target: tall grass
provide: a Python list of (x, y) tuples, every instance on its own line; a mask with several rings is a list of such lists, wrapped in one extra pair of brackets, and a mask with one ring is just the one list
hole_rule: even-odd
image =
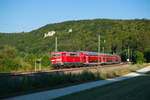
[(30, 92), (39, 91), (47, 89), (51, 89), (61, 87), (67, 86), (69, 85), (81, 83), (95, 80), (99, 80), (103, 79), (110, 78), (122, 75), (136, 70), (144, 67), (148, 65), (144, 65), (140, 66), (136, 65), (135, 66), (131, 66), (124, 68), (117, 68), (105, 70), (102, 70), (98, 72), (93, 72), (83, 71), (82, 73), (78, 74), (43, 74), (38, 75), (34, 76), (34, 75), (29, 76), (11, 77), (0, 77), (0, 97), (4, 97), (26, 93)]

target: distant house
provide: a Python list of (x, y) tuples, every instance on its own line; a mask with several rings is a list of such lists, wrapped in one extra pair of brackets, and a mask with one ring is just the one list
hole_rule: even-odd
[(72, 32), (72, 29), (69, 29), (68, 32)]
[(44, 38), (51, 36), (52, 36), (57, 32), (53, 31), (51, 31), (49, 32), (44, 34)]

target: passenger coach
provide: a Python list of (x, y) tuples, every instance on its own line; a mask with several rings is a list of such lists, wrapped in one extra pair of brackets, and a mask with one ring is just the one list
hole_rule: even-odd
[(121, 61), (121, 60), (120, 56), (116, 55), (101, 53), (91, 52), (82, 51), (78, 52), (52, 52), (51, 55), (51, 65), (56, 68), (60, 68), (65, 66), (70, 67), (80, 66), (87, 65), (93, 65), (91, 64), (95, 65), (102, 64), (107, 64), (120, 63)]

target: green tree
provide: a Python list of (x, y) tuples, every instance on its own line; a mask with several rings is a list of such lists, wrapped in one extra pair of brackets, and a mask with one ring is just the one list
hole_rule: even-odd
[[(58, 50), (63, 51), (73, 51), (80, 50), (93, 51), (97, 51), (97, 37), (100, 33), (101, 37), (101, 47), (104, 46), (105, 48), (106, 53), (109, 53), (114, 52), (119, 54), (121, 52), (129, 47), (136, 51), (144, 52), (144, 49), (150, 47), (150, 30), (149, 32), (150, 26), (150, 20), (141, 20), (143, 19), (135, 20), (122, 20), (102, 19), (96, 19), (92, 20), (86, 20), (72, 21), (68, 21), (60, 23), (53, 24), (49, 24), (42, 27), (33, 31), (25, 33), (26, 32), (22, 32), (18, 34), (15, 33), (11, 34), (0, 33), (0, 49), (2, 49), (4, 45), (8, 45), (15, 46), (19, 52), (38, 54), (44, 53), (51, 52), (55, 50), (55, 38), (57, 35), (58, 39)], [(44, 38), (44, 34), (54, 30), (57, 34), (53, 36)], [(74, 30), (72, 32), (68, 32), (69, 28), (70, 29)], [(103, 43), (104, 40), (106, 40), (106, 43)], [(23, 56), (25, 55), (20, 54)], [(101, 50), (102, 52), (102, 47)]]
[(44, 57), (43, 55), (41, 62), (43, 66), (49, 66), (50, 64), (50, 57), (49, 57), (45, 55)]
[(9, 46), (5, 46), (0, 52), (0, 72), (6, 72), (7, 71), (8, 72), (14, 70), (19, 70), (17, 69), (21, 68), (20, 61), (17, 56), (17, 50), (13, 47)]
[(29, 54), (25, 56), (24, 60), (29, 63), (29, 64), (34, 65), (35, 60), (37, 59), (36, 55), (33, 54)]
[(144, 51), (144, 57), (145, 57), (147, 62), (150, 62), (150, 48), (146, 48)]
[(136, 51), (134, 56), (135, 60), (135, 61), (137, 64), (141, 64), (145, 62), (144, 54), (142, 52)]
[(10, 58), (16, 58), (17, 56), (18, 51), (17, 50), (15, 47), (10, 46), (6, 45), (7, 46), (4, 46), (3, 50), (1, 52), (6, 56)]
[(125, 50), (121, 52), (120, 51), (121, 60), (124, 62), (128, 61), (127, 60), (127, 51)]

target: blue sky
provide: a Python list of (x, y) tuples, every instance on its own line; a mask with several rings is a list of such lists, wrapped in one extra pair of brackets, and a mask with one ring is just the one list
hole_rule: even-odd
[(39, 28), (47, 24), (61, 22), (69, 20), (74, 20), (91, 19), (99, 18), (120, 19), (131, 19), (140, 18), (138, 19), (145, 18), (150, 19), (150, 0), (0, 0), (0, 32), (28, 32), (35, 29)]

